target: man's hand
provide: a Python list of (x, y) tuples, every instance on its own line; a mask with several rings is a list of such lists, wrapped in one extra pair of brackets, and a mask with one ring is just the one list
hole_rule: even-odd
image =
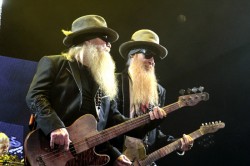
[(65, 128), (59, 128), (61, 129), (57, 129), (52, 132), (51, 131), (50, 138), (50, 147), (53, 149), (56, 143), (58, 145), (64, 146), (64, 150), (67, 150), (65, 151), (69, 150), (69, 145), (71, 141), (70, 141), (68, 132), (67, 131)]
[(189, 135), (183, 134), (183, 138), (181, 138), (181, 146), (180, 150), (182, 151), (186, 151), (191, 149), (193, 145), (193, 141), (194, 141)]
[(161, 118), (166, 117), (167, 114), (166, 113), (163, 109), (158, 107), (154, 107), (153, 109), (154, 110), (149, 112), (150, 118), (151, 120), (158, 119), (163, 119)]
[(115, 166), (128, 166), (132, 165), (132, 163), (125, 155), (121, 155), (115, 160), (114, 165)]

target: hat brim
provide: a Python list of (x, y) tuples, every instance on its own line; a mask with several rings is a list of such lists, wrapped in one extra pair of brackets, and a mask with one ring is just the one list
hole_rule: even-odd
[(127, 60), (128, 58), (128, 54), (130, 50), (138, 48), (148, 48), (155, 52), (157, 57), (156, 58), (164, 59), (167, 55), (168, 54), (168, 50), (164, 47), (162, 45), (150, 42), (142, 41), (129, 41), (120, 45), (119, 50), (120, 54), (123, 58)]
[(93, 36), (95, 34), (100, 34), (105, 35), (107, 36), (107, 40), (111, 43), (116, 41), (117, 39), (118, 41), (119, 36), (117, 32), (109, 28), (102, 27), (98, 27), (94, 28), (92, 27), (90, 28), (85, 28), (87, 29), (77, 31), (72, 33), (64, 38), (63, 43), (65, 46), (70, 47), (77, 44), (81, 44), (80, 43), (76, 43), (75, 40), (76, 38), (80, 38), (82, 39), (82, 43), (88, 36)]

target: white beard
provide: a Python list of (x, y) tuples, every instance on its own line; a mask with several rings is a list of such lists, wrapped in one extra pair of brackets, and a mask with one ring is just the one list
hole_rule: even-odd
[(104, 51), (100, 51), (104, 49), (97, 46), (95, 46), (91, 44), (86, 44), (84, 45), (83, 45), (82, 49), (79, 54), (75, 57), (80, 63), (88, 66), (91, 72), (94, 79), (106, 95), (113, 99), (116, 97), (118, 90), (117, 84), (117, 80), (115, 76), (115, 69), (116, 69), (114, 60), (112, 58), (109, 52)]
[(131, 62), (129, 69), (131, 78), (132, 80), (132, 103), (130, 103), (134, 105), (147, 104), (158, 105), (158, 96), (157, 85), (157, 81), (154, 68), (153, 68), (149, 70), (145, 70), (145, 67), (143, 63), (139, 60), (138, 60), (137, 56), (135, 56), (133, 62)]

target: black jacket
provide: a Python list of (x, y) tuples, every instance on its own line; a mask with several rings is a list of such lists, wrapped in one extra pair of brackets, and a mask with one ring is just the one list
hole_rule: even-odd
[[(99, 119), (97, 115), (97, 110), (93, 110), (90, 112), (82, 112), (80, 108), (85, 106), (82, 103), (82, 84), (79, 71), (78, 65), (76, 61), (72, 62), (68, 61), (64, 56), (60, 55), (55, 55), (51, 56), (46, 56), (41, 59), (38, 64), (36, 72), (27, 94), (26, 99), (27, 104), (30, 109), (31, 113), (35, 115), (37, 126), (47, 135), (51, 133), (54, 130), (65, 127), (70, 125), (78, 118), (86, 113), (94, 115), (98, 121), (96, 129), (100, 131), (110, 126), (115, 124), (109, 124), (109, 122), (113, 122), (120, 123), (126, 120), (120, 113), (117, 109), (116, 101), (110, 101), (109, 97), (105, 96), (101, 96), (101, 104), (100, 108), (103, 113), (103, 118)], [(97, 92), (99, 88), (96, 83), (93, 87), (94, 90), (92, 94), (93, 98), (93, 109), (98, 104), (95, 99)], [(120, 154), (114, 147), (114, 153), (117, 158)]]
[[(30, 86), (26, 99), (28, 105), (30, 109), (36, 116), (36, 120), (39, 128), (41, 128), (45, 134), (49, 134), (53, 130), (64, 127), (70, 125), (78, 118), (82, 115), (87, 113), (80, 112), (82, 106), (82, 85), (81, 81), (78, 67), (77, 62), (69, 62), (64, 56), (60, 55), (56, 55), (54, 56), (46, 56), (41, 59), (38, 64), (37, 70), (33, 80)], [(103, 119), (98, 121), (98, 130), (102, 130), (106, 127), (108, 119), (113, 118), (119, 117), (119, 121), (123, 118), (117, 109), (115, 101), (110, 101), (109, 97), (105, 96), (102, 96), (101, 101), (101, 107), (103, 114), (104, 112)], [(95, 83), (93, 94), (93, 105), (98, 105), (94, 99), (97, 94), (98, 87)], [(94, 115), (98, 120), (97, 114), (97, 110), (92, 110), (94, 111), (88, 113)]]

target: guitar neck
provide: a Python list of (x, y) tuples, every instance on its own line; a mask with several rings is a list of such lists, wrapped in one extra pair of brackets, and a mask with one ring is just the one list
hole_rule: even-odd
[[(94, 147), (109, 140), (127, 132), (131, 130), (146, 124), (150, 122), (150, 116), (148, 112), (147, 114), (145, 114), (127, 121), (118, 125), (112, 127), (105, 130), (101, 131), (97, 134), (88, 138), (87, 137), (88, 144), (90, 147)], [(171, 104), (162, 108), (166, 113), (168, 113), (172, 112), (180, 107), (178, 102)]]
[(172, 112), (182, 107), (179, 103), (180, 102), (177, 102), (173, 103), (162, 108), (167, 114)]
[[(165, 156), (178, 149), (180, 149), (181, 144), (181, 140), (179, 139), (169, 144), (168, 145), (161, 148), (148, 155), (146, 159), (138, 161), (140, 164), (138, 165), (149, 165), (153, 162)], [(193, 138), (194, 140), (202, 136), (203, 134), (200, 129), (197, 130), (189, 134), (189, 136)]]

